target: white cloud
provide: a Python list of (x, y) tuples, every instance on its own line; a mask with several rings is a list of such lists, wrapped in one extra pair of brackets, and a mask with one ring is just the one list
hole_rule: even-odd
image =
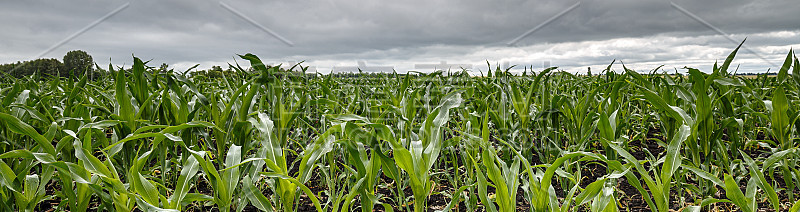
[[(445, 45), (434, 45), (425, 47), (394, 49), (383, 51), (371, 51), (359, 54), (320, 56), (316, 59), (307, 61), (305, 65), (313, 65), (323, 70), (334, 66), (353, 65), (355, 61), (367, 58), (375, 58), (366, 62), (376, 65), (394, 65), (400, 72), (412, 69), (414, 64), (428, 63), (440, 61), (451, 63), (466, 63), (485, 70), (487, 59), (492, 65), (507, 61), (519, 67), (528, 67), (541, 68), (543, 62), (549, 61), (551, 65), (558, 66), (565, 71), (580, 72), (585, 71), (586, 67), (591, 67), (595, 70), (603, 70), (612, 60), (623, 61), (628, 68), (646, 72), (663, 64), (666, 70), (680, 69), (685, 66), (697, 68), (708, 72), (715, 62), (723, 62), (727, 56), (737, 45), (719, 35), (677, 37), (668, 34), (635, 38), (619, 38), (604, 40), (540, 44), (518, 47), (463, 46)], [(752, 49), (773, 63), (779, 64), (791, 47), (800, 45), (800, 31), (783, 31), (752, 34), (746, 44), (757, 43), (763, 39), (768, 39), (779, 33), (783, 38), (794, 42), (788, 45), (762, 45)], [(762, 72), (771, 67), (769, 63), (744, 50), (739, 50), (734, 64), (746, 63), (739, 72)], [(371, 55), (412, 54), (416, 52), (420, 53), (406, 58), (390, 59)], [(307, 56), (293, 56), (298, 59)]]
[[(588, 66), (601, 70), (614, 59), (622, 60), (628, 67), (646, 70), (662, 65), (668, 68), (690, 66), (708, 70), (715, 61), (722, 61), (736, 45), (695, 20), (672, 8), (668, 2), (654, 1), (582, 1), (580, 6), (522, 40), (513, 48), (504, 44), (566, 8), (575, 2), (531, 1), (422, 1), (378, 2), (362, 0), (344, 1), (297, 1), (257, 2), (250, 0), (226, 0), (227, 4), (249, 17), (295, 43), (295, 47), (290, 47), (220, 6), (218, 1), (186, 1), (133, 1), (129, 7), (50, 53), (47, 57), (61, 58), (68, 50), (85, 49), (100, 63), (130, 64), (132, 53), (143, 59), (153, 59), (153, 66), (166, 62), (179, 69), (199, 64), (201, 69), (232, 62), (236, 54), (253, 53), (270, 62), (307, 60), (306, 64), (316, 66), (322, 71), (334, 66), (352, 66), (358, 61), (365, 61), (370, 65), (393, 66), (402, 72), (419, 63), (468, 63), (485, 70), (486, 63), (499, 64), (505, 61), (522, 66), (541, 67), (545, 61), (569, 71), (583, 71)], [(34, 1), (5, 2), (0, 9), (0, 23), (6, 30), (0, 31), (0, 64), (28, 59), (126, 2), (89, 0), (64, 2)], [(788, 49), (800, 43), (800, 31), (793, 16), (776, 14), (793, 14), (800, 6), (791, 0), (757, 1), (725, 1), (699, 2), (675, 0), (678, 4), (720, 29), (734, 34), (734, 39), (748, 38), (747, 45), (774, 63), (781, 63)], [(746, 51), (741, 51), (736, 62), (749, 62), (745, 67), (748, 71), (763, 71), (771, 66)]]

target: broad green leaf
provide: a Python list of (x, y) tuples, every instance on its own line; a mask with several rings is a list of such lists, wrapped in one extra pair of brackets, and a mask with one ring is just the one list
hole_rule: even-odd
[(31, 138), (47, 153), (54, 156), (56, 155), (55, 147), (52, 145), (51, 141), (46, 140), (46, 138), (37, 132), (34, 128), (18, 119), (18, 118), (5, 113), (0, 113), (0, 120), (2, 120), (10, 130), (16, 133), (21, 134), (27, 136)]
[(724, 182), (725, 186), (724, 186), (726, 193), (726, 197), (732, 201), (735, 205), (739, 206), (742, 211), (747, 212), (752, 212), (752, 210), (749, 206), (749, 201), (739, 187), (737, 182), (733, 178), (730, 174), (725, 174), (724, 178)]
[(793, 62), (792, 60), (794, 55), (792, 50), (790, 50), (785, 60), (778, 73), (777, 78), (777, 82), (780, 83), (784, 82), (788, 76), (788, 72)]
[(116, 77), (115, 82), (115, 99), (119, 108), (115, 113), (120, 116), (125, 123), (128, 128), (134, 128), (134, 119), (135, 111), (134, 111), (131, 98), (128, 96), (128, 92), (126, 88), (127, 79), (126, 79), (124, 70), (119, 70)]
[(159, 203), (159, 195), (158, 191), (152, 183), (151, 183), (139, 173), (136, 173), (138, 182), (134, 185), (136, 185), (137, 194), (138, 192), (146, 202), (151, 204), (156, 205)]
[[(723, 75), (727, 75), (728, 73), (727, 71), (736, 54), (738, 51), (742, 46), (746, 40), (745, 38), (737, 47), (733, 52), (731, 52), (724, 62), (722, 66), (719, 68), (718, 72), (719, 72)], [(714, 71), (717, 72), (717, 70)]]
[(254, 206), (260, 210), (265, 211), (272, 211), (272, 205), (270, 201), (257, 189), (249, 177), (245, 177), (242, 182), (245, 192), (245, 196)]

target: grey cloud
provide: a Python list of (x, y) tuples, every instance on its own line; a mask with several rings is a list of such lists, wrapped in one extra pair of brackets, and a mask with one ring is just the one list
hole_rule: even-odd
[[(218, 1), (159, 1), (133, 0), (128, 8), (47, 55), (58, 58), (70, 49), (83, 49), (94, 55), (98, 62), (130, 63), (130, 54), (171, 64), (206, 64), (232, 62), (234, 54), (251, 52), (271, 61), (303, 60), (318, 61), (321, 66), (354, 65), (356, 60), (365, 60), (371, 63), (397, 63), (398, 68), (409, 67), (416, 63), (427, 63), (443, 61), (479, 63), (486, 60), (509, 60), (520, 64), (537, 63), (530, 55), (573, 67), (607, 63), (614, 59), (633, 62), (652, 63), (678, 61), (707, 60), (713, 52), (719, 59), (736, 46), (697, 21), (672, 8), (669, 1), (626, 1), (622, 0), (600, 1), (582, 1), (580, 6), (522, 40), (515, 47), (506, 47), (505, 43), (534, 27), (578, 1), (384, 1), (338, 1), (326, 0), (304, 1), (268, 1), (236, 0), (224, 1), (230, 6), (295, 43), (294, 47), (288, 46), (221, 7)], [(79, 1), (6, 1), (0, 9), (0, 25), (7, 29), (0, 32), (0, 62), (11, 62), (33, 56), (128, 1), (83, 0)], [(794, 34), (784, 37), (753, 34), (781, 31), (797, 32), (796, 22), (799, 5), (790, 0), (748, 1), (727, 1), (719, 0), (698, 2), (681, 0), (674, 2), (708, 22), (728, 33), (733, 33), (736, 41), (749, 36), (747, 45), (772, 58), (780, 58), (780, 51), (770, 47), (800, 45), (800, 35)], [(622, 46), (615, 44), (623, 38), (635, 39), (638, 46)], [(539, 54), (535, 51), (572, 56), (568, 59), (557, 55)], [(649, 46), (641, 38), (659, 39)], [(703, 54), (684, 51), (690, 48)], [(514, 60), (525, 56), (528, 60)]]

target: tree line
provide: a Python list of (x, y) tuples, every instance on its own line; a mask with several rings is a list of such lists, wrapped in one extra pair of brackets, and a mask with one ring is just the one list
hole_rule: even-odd
[(44, 77), (60, 77), (81, 76), (85, 73), (88, 73), (99, 76), (102, 72), (95, 71), (94, 66), (94, 62), (91, 55), (84, 51), (80, 50), (69, 51), (63, 58), (63, 62), (53, 58), (43, 58), (26, 61), (18, 61), (14, 63), (4, 64), (0, 64), (0, 72), (3, 75), (17, 78), (21, 78), (36, 75)]

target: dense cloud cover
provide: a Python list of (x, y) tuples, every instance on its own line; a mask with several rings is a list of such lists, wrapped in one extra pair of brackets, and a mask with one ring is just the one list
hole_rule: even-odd
[[(690, 66), (708, 70), (714, 61), (722, 61), (737, 43), (707, 26), (704, 22), (730, 35), (733, 40), (740, 41), (747, 37), (746, 45), (751, 51), (741, 51), (736, 63), (741, 64), (740, 71), (765, 71), (780, 64), (790, 48), (800, 45), (799, 4), (793, 0), (735, 1), (722, 0), (708, 1), (516, 1), (370, 1), (366, 0), (344, 1), (323, 0), (297, 1), (182, 1), (112, 0), (36, 1), (5, 1), (0, 8), (0, 64), (29, 59), (43, 53), (47, 57), (59, 58), (69, 50), (82, 49), (92, 54), (98, 64), (131, 64), (131, 53), (144, 59), (153, 59), (152, 66), (167, 62), (179, 70), (198, 64), (203, 68), (234, 62), (235, 55), (251, 52), (270, 62), (305, 61), (323, 73), (335, 66), (356, 66), (356, 61), (366, 61), (366, 65), (393, 66), (399, 71), (412, 70), (415, 64), (447, 62), (473, 65), (477, 69), (486, 69), (486, 60), (494, 65), (505, 62), (540, 69), (543, 64), (550, 64), (569, 71), (582, 71), (589, 67), (599, 71), (614, 59), (623, 61), (627, 66), (644, 71), (663, 65), (668, 70)], [(507, 43), (571, 7), (575, 7), (512, 45)], [(120, 10), (84, 32), (80, 30), (116, 9)], [(292, 43), (288, 45), (264, 30), (273, 31)], [(46, 50), (76, 33), (76, 37), (47, 52)], [(699, 20), (681, 12), (680, 7), (696, 16)], [(252, 20), (263, 29), (246, 20)]]

